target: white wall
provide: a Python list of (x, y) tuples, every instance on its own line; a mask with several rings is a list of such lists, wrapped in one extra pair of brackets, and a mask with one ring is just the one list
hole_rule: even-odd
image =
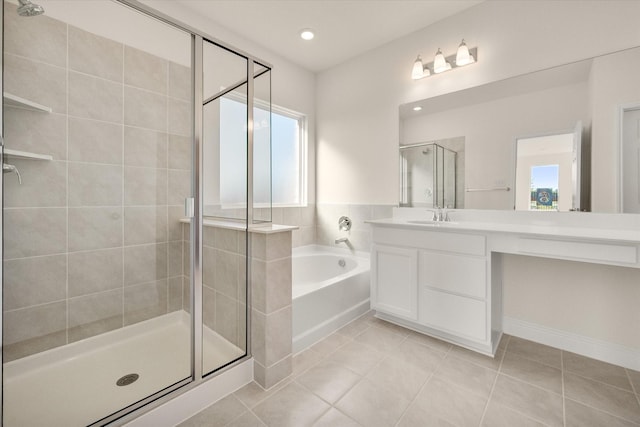
[[(319, 74), (317, 80), (317, 203), (374, 204), (396, 204), (398, 195), (398, 157), (399, 129), (398, 105), (626, 48), (640, 45), (640, 33), (637, 29), (637, 18), (640, 14), (640, 1), (486, 1), (464, 12), (355, 58)], [(520, 320), (639, 349), (637, 306), (640, 271), (557, 261), (506, 257), (504, 264), (505, 315)], [(440, 47), (448, 54), (454, 53), (463, 36), (471, 47), (479, 46), (478, 62), (474, 65), (417, 81), (410, 79), (411, 66), (418, 52), (427, 58)], [(608, 161), (602, 166), (597, 161), (599, 157), (610, 158), (614, 142), (610, 139), (607, 145), (594, 147), (593, 178), (612, 175), (612, 162)], [(554, 280), (541, 285), (526, 278), (528, 272), (545, 269)], [(502, 176), (477, 177), (494, 181)]]
[[(355, 58), (318, 75), (317, 189), (319, 203), (395, 203), (397, 198), (397, 179), (398, 105), (405, 103), (601, 54), (640, 44), (640, 36), (635, 21), (640, 12), (640, 1), (597, 1), (585, 2), (563, 1), (488, 1), (424, 29)], [(410, 79), (411, 66), (418, 52), (427, 58), (440, 47), (448, 54), (454, 53), (463, 36), (470, 46), (479, 46), (478, 64), (416, 81)]]

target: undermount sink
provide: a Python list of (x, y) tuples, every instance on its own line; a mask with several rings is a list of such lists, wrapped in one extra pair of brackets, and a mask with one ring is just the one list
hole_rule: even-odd
[(409, 220), (406, 222), (411, 224), (428, 225), (434, 226), (449, 225), (454, 225), (458, 224), (458, 222), (450, 221), (444, 221), (422, 220)]

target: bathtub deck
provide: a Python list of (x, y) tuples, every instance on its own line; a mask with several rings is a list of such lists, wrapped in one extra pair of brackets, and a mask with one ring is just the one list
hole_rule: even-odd
[[(41, 426), (85, 426), (190, 376), (191, 367), (189, 318), (185, 313), (177, 312), (83, 341), (4, 364), (4, 427)], [(205, 373), (231, 360), (241, 356), (243, 352), (212, 331), (207, 331), (203, 345)], [(136, 372), (140, 377), (135, 383), (123, 387), (115, 385), (121, 376)]]

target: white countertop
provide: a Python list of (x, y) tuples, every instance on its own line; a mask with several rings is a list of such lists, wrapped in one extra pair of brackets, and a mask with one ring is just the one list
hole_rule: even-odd
[[(261, 234), (270, 234), (295, 230), (299, 228), (298, 226), (282, 225), (267, 223), (261, 224), (253, 224), (248, 227), (249, 232)], [(246, 223), (239, 221), (226, 220), (220, 219), (203, 219), (203, 227), (216, 227), (244, 231), (248, 229)], [(190, 223), (190, 218), (182, 218), (179, 222), (186, 223)]]
[(372, 220), (366, 222), (376, 226), (406, 228), (410, 229), (449, 232), (462, 231), (494, 232), (536, 236), (550, 238), (548, 237), (596, 240), (603, 240), (639, 244), (640, 240), (640, 229), (620, 228), (578, 227), (564, 225), (542, 225), (522, 223), (485, 222), (471, 221), (435, 222), (427, 224), (418, 224), (410, 222), (415, 220), (410, 218), (390, 218), (386, 219)]

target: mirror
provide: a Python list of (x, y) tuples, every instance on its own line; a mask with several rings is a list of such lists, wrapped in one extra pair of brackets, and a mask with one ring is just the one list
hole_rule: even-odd
[[(638, 124), (638, 118), (633, 119), (631, 113), (640, 111), (640, 81), (634, 71), (640, 69), (640, 47), (625, 50), (543, 70), (439, 96), (400, 105), (400, 148), (428, 141), (435, 142), (459, 137), (464, 139), (464, 152), (457, 157), (462, 157), (463, 170), (457, 170), (467, 184), (461, 189), (464, 208), (479, 209), (515, 209), (518, 195), (516, 180), (517, 140), (533, 136), (570, 133), (578, 121), (582, 123), (581, 135), (582, 145), (580, 154), (573, 153), (578, 169), (572, 167), (572, 193), (570, 209), (590, 210), (600, 212), (640, 212), (639, 170), (640, 166), (639, 136), (636, 131), (635, 142), (623, 143), (623, 117), (629, 116), (629, 134)], [(403, 203), (403, 190), (401, 185), (399, 200)]]
[(464, 208), (464, 138), (460, 137), (400, 147), (400, 207)]

